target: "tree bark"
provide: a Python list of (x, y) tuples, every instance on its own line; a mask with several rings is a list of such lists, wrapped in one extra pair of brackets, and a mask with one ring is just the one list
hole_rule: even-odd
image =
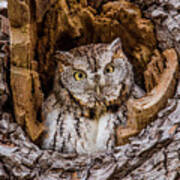
[[(164, 57), (161, 52), (169, 48), (175, 48), (179, 58), (180, 46), (180, 14), (179, 16), (180, 3), (176, 0), (137, 0), (129, 1), (123, 0), (119, 1), (103, 0), (98, 1), (88, 0), (22, 0), (8, 0), (8, 12), (10, 24), (10, 48), (11, 52), (10, 57), (10, 66), (7, 62), (9, 57), (5, 56), (0, 59), (0, 88), (5, 87), (0, 95), (0, 110), (1, 114), (0, 119), (0, 179), (98, 179), (170, 179), (174, 180), (180, 178), (180, 124), (179, 119), (180, 115), (180, 75), (178, 78), (177, 90), (173, 98), (169, 99), (166, 108), (159, 112), (155, 121), (150, 124), (140, 132), (137, 136), (130, 138), (126, 145), (116, 147), (113, 153), (108, 154), (106, 153), (96, 154), (91, 157), (83, 156), (78, 156), (75, 154), (66, 155), (46, 150), (42, 150), (34, 143), (42, 133), (44, 129), (40, 114), (42, 102), (51, 90), (49, 85), (53, 78), (53, 74), (56, 63), (53, 58), (53, 55), (57, 49), (64, 50), (68, 50), (74, 47), (85, 44), (103, 42), (111, 42), (116, 36), (122, 39), (123, 48), (134, 67), (135, 71), (135, 81), (149, 92), (156, 86), (159, 81), (157, 69), (157, 63), (163, 69), (159, 70), (163, 72)], [(14, 113), (7, 113), (7, 107), (13, 109), (8, 105), (12, 97), (13, 101)], [(3, 72), (8, 68), (11, 70), (5, 77)], [(6, 100), (9, 95), (9, 101)], [(1, 52), (6, 54), (9, 52)]]

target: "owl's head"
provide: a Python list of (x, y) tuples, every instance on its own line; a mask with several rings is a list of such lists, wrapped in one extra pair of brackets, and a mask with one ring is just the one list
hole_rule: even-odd
[(81, 105), (90, 108), (97, 108), (97, 106), (109, 106), (121, 103), (122, 99), (128, 95), (131, 89), (133, 83), (133, 79), (132, 68), (122, 50), (120, 38), (116, 38), (112, 43), (108, 44), (92, 44), (75, 48), (67, 52), (58, 51), (55, 56), (58, 60), (58, 65), (56, 73), (54, 88), (65, 88), (74, 100)]

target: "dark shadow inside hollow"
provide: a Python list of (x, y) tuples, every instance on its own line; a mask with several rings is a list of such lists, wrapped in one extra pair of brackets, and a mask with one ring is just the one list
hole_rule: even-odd
[(71, 49), (77, 47), (77, 40), (79, 39), (73, 39), (70, 35), (69, 37), (68, 33), (64, 33), (60, 36), (62, 37), (58, 40), (57, 41), (55, 46), (55, 50), (69, 51)]

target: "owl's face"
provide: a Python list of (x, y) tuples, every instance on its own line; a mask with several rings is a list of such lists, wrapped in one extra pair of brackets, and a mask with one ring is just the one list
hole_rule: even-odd
[[(129, 93), (132, 80), (132, 71), (131, 66), (128, 62), (126, 57), (122, 52), (120, 40), (116, 38), (111, 44), (107, 44), (89, 45), (73, 49), (68, 52), (60, 52), (60, 54), (56, 56), (60, 59), (58, 68), (57, 72), (59, 75), (55, 83), (64, 86), (71, 95), (78, 103), (89, 108), (95, 108), (98, 106), (108, 106), (112, 104), (117, 103), (121, 100), (121, 96), (124, 91), (128, 91), (125, 93)], [(128, 83), (129, 89), (125, 88)]]

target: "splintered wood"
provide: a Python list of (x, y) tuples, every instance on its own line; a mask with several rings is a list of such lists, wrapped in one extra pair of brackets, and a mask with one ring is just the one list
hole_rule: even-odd
[(10, 43), (11, 53), (11, 73), (10, 77), (11, 83), (10, 81), (12, 91), (15, 114), (16, 121), (22, 126), (23, 126), (31, 138), (34, 141), (39, 137), (43, 130), (42, 124), (38, 123), (37, 115), (40, 110), (43, 99), (39, 78), (39, 74), (33, 70), (34, 65), (35, 47), (36, 36), (35, 33), (35, 27), (33, 23), (33, 19), (34, 15), (33, 15), (31, 10), (32, 2), (21, 1), (17, 0), (8, 0), (8, 11), (10, 23), (10, 35), (11, 39)]
[(164, 50), (163, 54), (166, 60), (166, 64), (164, 69), (162, 73), (160, 74), (159, 75), (157, 81), (158, 81), (156, 86), (149, 92), (143, 97), (139, 99), (130, 99), (127, 106), (128, 106), (128, 124), (126, 128), (119, 127), (116, 132), (117, 132), (117, 142), (118, 144), (122, 144), (126, 142), (128, 138), (138, 133), (148, 124), (149, 124), (161, 109), (166, 106), (168, 98), (171, 98), (174, 93), (177, 78), (178, 70), (178, 58), (176, 53), (174, 49), (170, 49), (165, 51)]
[(27, 132), (33, 140), (36, 140), (40, 135), (43, 131), (43, 124), (38, 123), (37, 118), (37, 114), (36, 110), (40, 111), (43, 98), (42, 94), (40, 90), (40, 86), (37, 72), (22, 68), (14, 67), (12, 65), (11, 70), (11, 87), (13, 90), (13, 94), (14, 110), (16, 118), (16, 120), (21, 126), (25, 126)]

